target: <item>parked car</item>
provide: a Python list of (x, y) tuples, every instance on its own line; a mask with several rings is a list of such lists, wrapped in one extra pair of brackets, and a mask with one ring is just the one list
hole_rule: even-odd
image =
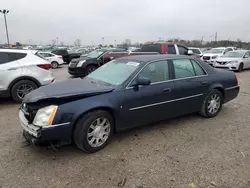
[(77, 52), (73, 52), (69, 53), (67, 50), (63, 49), (54, 49), (56, 50), (53, 50), (50, 52), (57, 55), (61, 55), (63, 57), (63, 61), (67, 63), (70, 63), (71, 60), (76, 58), (80, 58), (81, 54), (82, 53)]
[(220, 47), (216, 48), (212, 48), (212, 49), (207, 51), (203, 53), (202, 59), (203, 61), (209, 63), (207, 64), (213, 65), (214, 60), (218, 57), (221, 56), (226, 53), (230, 51), (234, 51), (235, 50), (231, 47), (225, 48), (227, 47)]
[(160, 42), (148, 42), (143, 45), (140, 51), (143, 52), (156, 52), (160, 54), (169, 54), (186, 55), (193, 55), (192, 51), (189, 51), (188, 47), (187, 47), (183, 45), (178, 43)]
[(20, 121), (24, 131), (24, 136), (34, 144), (48, 143), (69, 142), (73, 141), (81, 150), (92, 153), (100, 150), (104, 148), (110, 140), (114, 133), (139, 126), (153, 123), (170, 118), (192, 113), (199, 112), (202, 116), (210, 118), (216, 116), (220, 111), (223, 104), (237, 97), (239, 90), (237, 79), (234, 72), (218, 69), (216, 69), (196, 58), (188, 56), (168, 55), (143, 55), (139, 56), (129, 56), (113, 60), (93, 72), (83, 79), (73, 79), (40, 88), (26, 95), (20, 110), (19, 115)]
[(62, 56), (54, 54), (50, 52), (45, 52), (41, 51), (41, 52), (39, 51), (38, 53), (51, 63), (51, 67), (54, 69), (58, 67), (60, 65), (64, 64), (64, 62)]
[(12, 97), (16, 101), (22, 101), (23, 97), (28, 93), (33, 90), (43, 85), (46, 85), (54, 82), (54, 78), (52, 74), (49, 70), (51, 66), (51, 64), (45, 60), (35, 51), (11, 49), (0, 49), (0, 97)]
[(122, 49), (108, 49), (110, 50), (105, 49), (101, 49), (92, 52), (85, 57), (82, 57), (78, 59), (75, 59), (71, 61), (68, 67), (68, 73), (74, 76), (76, 76), (83, 77), (89, 74), (101, 66), (114, 59), (119, 58), (125, 56), (139, 55), (143, 55), (147, 54), (150, 55), (155, 54), (159, 54), (156, 52), (131, 52), (125, 51)]
[(228, 52), (222, 56), (217, 58), (214, 63), (213, 66), (217, 68), (221, 68), (231, 70), (236, 70), (239, 72), (240, 72), (245, 69), (249, 69), (250, 67), (250, 51), (248, 50), (234, 50), (236, 51), (232, 51)]
[(200, 48), (189, 47), (188, 49), (193, 51), (193, 53), (197, 55), (197, 57), (201, 58), (203, 55), (203, 54)]

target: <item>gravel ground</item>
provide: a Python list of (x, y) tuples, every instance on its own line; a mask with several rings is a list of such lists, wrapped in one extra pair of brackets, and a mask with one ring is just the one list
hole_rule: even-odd
[[(10, 100), (0, 99), (0, 106), (0, 187), (22, 187), (26, 188), (33, 187), (78, 187), (91, 188), (96, 187), (105, 188), (116, 187), (139, 188), (152, 188), (156, 187), (169, 188), (186, 188), (190, 187), (205, 188), (250, 188), (250, 182), (250, 99), (250, 71), (237, 74), (241, 88), (238, 98), (225, 105), (217, 117), (210, 119), (205, 119), (195, 115), (191, 115), (153, 125), (140, 128), (117, 134), (105, 149), (95, 154), (85, 154), (72, 145), (63, 147), (57, 151), (25, 145), (20, 133), (21, 129), (18, 120), (18, 105)], [(70, 78), (65, 67), (53, 70), (58, 81)]]

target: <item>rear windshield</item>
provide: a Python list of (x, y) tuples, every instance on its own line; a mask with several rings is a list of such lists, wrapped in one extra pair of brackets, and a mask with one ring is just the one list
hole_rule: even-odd
[(35, 55), (38, 56), (38, 57), (43, 59), (46, 60), (44, 57), (37, 52), (36, 51)]
[(156, 52), (161, 53), (161, 44), (146, 44), (142, 46), (141, 51), (142, 52)]

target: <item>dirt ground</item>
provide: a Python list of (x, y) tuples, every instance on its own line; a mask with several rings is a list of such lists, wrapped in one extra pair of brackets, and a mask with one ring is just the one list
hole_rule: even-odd
[[(205, 119), (195, 115), (191, 115), (149, 126), (144, 127), (121, 133), (115, 135), (110, 144), (103, 150), (94, 154), (84, 154), (73, 145), (62, 147), (57, 150), (27, 146), (22, 142), (21, 129), (18, 118), (19, 105), (8, 99), (0, 99), (0, 187), (7, 188), (18, 187), (29, 188), (33, 187), (50, 188), (60, 187), (105, 188), (117, 187), (134, 188), (153, 188), (157, 187), (168, 188), (186, 188), (190, 187), (205, 188), (250, 188), (250, 71), (245, 71), (237, 74), (241, 89), (238, 98), (225, 105), (217, 117), (210, 119)], [(69, 79), (66, 67), (54, 70), (57, 80)]]

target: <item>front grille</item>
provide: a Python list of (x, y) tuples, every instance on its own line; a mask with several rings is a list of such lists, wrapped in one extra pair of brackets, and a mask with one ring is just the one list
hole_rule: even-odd
[(37, 112), (37, 109), (34, 109), (27, 104), (25, 103), (24, 102), (21, 106), (21, 109), (24, 114), (25, 118), (27, 119), (29, 123), (32, 123), (34, 119)]
[(203, 60), (210, 60), (210, 56), (203, 56)]
[(224, 65), (228, 63), (229, 62), (224, 61), (226, 62), (220, 61), (215, 61), (219, 64)]

